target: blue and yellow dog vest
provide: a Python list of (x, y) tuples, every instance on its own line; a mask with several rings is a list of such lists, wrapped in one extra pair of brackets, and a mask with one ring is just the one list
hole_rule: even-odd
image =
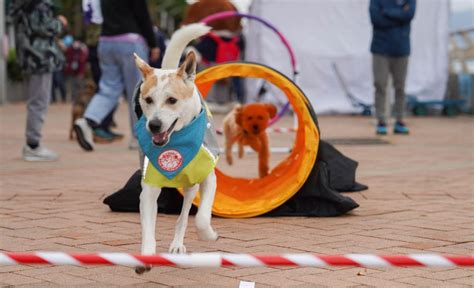
[(203, 103), (203, 108), (198, 116), (193, 119), (194, 120), (182, 129), (171, 134), (169, 141), (165, 146), (155, 146), (152, 141), (152, 136), (146, 128), (147, 120), (143, 114), (136, 124), (135, 128), (140, 146), (145, 155), (143, 180), (146, 184), (157, 187), (182, 188), (190, 187), (196, 184), (203, 182), (215, 167), (219, 156), (219, 149), (214, 128), (212, 122), (212, 117)]

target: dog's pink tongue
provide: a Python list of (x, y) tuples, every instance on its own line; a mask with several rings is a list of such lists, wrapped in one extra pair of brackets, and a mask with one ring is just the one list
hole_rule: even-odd
[(160, 144), (165, 143), (168, 137), (168, 132), (166, 131), (164, 132), (155, 134), (154, 133), (152, 137), (154, 142)]

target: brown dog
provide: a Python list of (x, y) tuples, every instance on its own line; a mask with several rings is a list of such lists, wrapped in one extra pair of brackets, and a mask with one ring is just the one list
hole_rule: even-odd
[(244, 153), (244, 144), (249, 146), (258, 153), (259, 163), (259, 175), (261, 178), (267, 176), (269, 172), (269, 158), (270, 154), (268, 138), (266, 131), (269, 120), (276, 115), (277, 109), (273, 104), (253, 103), (242, 106), (236, 106), (224, 119), (225, 151), (227, 163), (233, 165), (232, 150), (233, 143), (237, 142), (239, 147), (239, 158), (242, 158)]
[(87, 106), (92, 98), (96, 92), (96, 87), (95, 83), (91, 80), (86, 80), (84, 86), (77, 97), (74, 101), (72, 108), (72, 118), (71, 127), (69, 133), (69, 139), (72, 140), (74, 139), (74, 133), (73, 129), (74, 123), (77, 119), (82, 118)]

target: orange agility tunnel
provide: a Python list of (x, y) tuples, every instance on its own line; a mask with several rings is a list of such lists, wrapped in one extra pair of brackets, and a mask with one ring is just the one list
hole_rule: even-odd
[[(216, 169), (217, 179), (217, 188), (213, 210), (214, 214), (223, 217), (241, 218), (262, 215), (278, 207), (296, 194), (306, 181), (316, 161), (319, 142), (319, 131), (317, 126), (315, 114), (307, 98), (298, 86), (284, 75), (268, 67), (259, 64), (249, 63), (227, 63), (211, 67), (199, 73), (196, 78), (196, 84), (204, 99), (214, 83), (218, 80), (230, 77), (239, 77), (262, 78), (273, 84), (284, 92), (292, 106), (297, 116), (298, 126), (295, 142), (292, 151), (287, 158), (278, 164), (267, 177), (254, 179), (235, 178)], [(198, 205), (200, 197), (196, 197), (194, 204)]]
[[(213, 208), (213, 214), (221, 217), (232, 218), (245, 218), (259, 216), (336, 216), (344, 214), (358, 207), (355, 201), (339, 193), (344, 191), (351, 192), (364, 190), (368, 187), (355, 181), (355, 173), (358, 163), (342, 154), (327, 142), (320, 140), (320, 135), (316, 115), (307, 97), (295, 83), (279, 72), (266, 66), (249, 62), (241, 63), (223, 63), (208, 68), (197, 74), (195, 82), (203, 97), (205, 98), (215, 82), (228, 77), (261, 78), (271, 83), (283, 91), (296, 114), (297, 126), (295, 141), (288, 156), (279, 163), (266, 177), (253, 179), (233, 177), (222, 172), (216, 168), (217, 186)], [(139, 170), (132, 175), (123, 188), (105, 198), (103, 202), (116, 212), (139, 212), (139, 196), (141, 192), (141, 171)], [(182, 206), (182, 191), (171, 188), (163, 188), (158, 201), (158, 211), (167, 214), (179, 214)], [(199, 195), (192, 204), (199, 206)], [(191, 213), (196, 213), (196, 207), (192, 207)]]

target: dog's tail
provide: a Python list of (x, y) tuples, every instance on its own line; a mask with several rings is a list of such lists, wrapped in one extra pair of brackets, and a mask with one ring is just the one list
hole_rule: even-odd
[(165, 52), (162, 64), (162, 69), (175, 69), (178, 67), (180, 58), (186, 47), (191, 41), (208, 33), (212, 28), (201, 23), (196, 23), (184, 26), (173, 34), (168, 46)]

